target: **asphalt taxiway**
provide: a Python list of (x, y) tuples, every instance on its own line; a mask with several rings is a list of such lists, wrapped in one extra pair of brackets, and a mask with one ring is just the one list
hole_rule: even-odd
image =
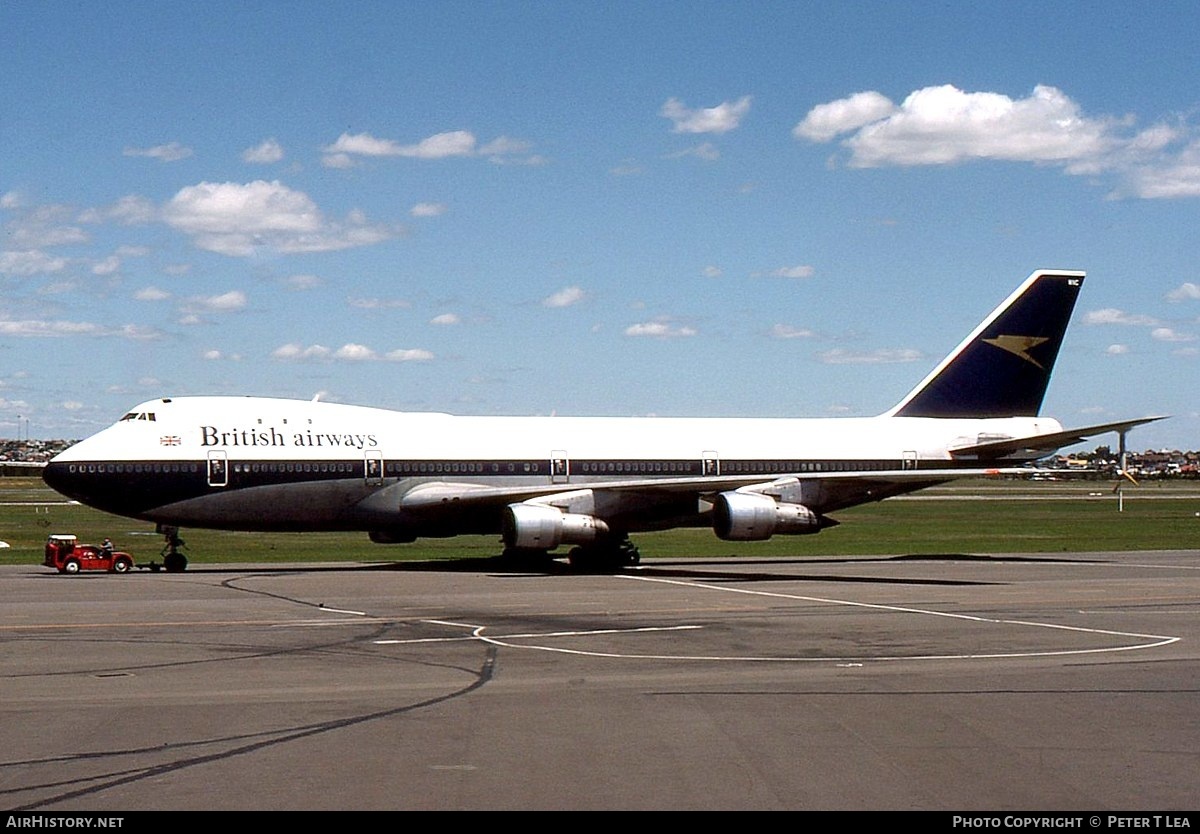
[(621, 574), (592, 576), (509, 568), (483, 560), (422, 565), (194, 566), (185, 573), (64, 576), (34, 565), (0, 567), (0, 804), (9, 810), (112, 811), (211, 809), (843, 809), (1173, 811), (1199, 809), (1200, 550), (1132, 553), (908, 556), (788, 560), (648, 561)]

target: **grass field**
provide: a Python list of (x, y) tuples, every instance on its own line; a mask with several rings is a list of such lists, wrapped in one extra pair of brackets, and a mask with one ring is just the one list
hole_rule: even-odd
[[(835, 513), (841, 525), (811, 536), (777, 537), (765, 542), (723, 542), (706, 529), (637, 534), (632, 537), (645, 557), (784, 557), (866, 555), (1186, 549), (1200, 548), (1200, 483), (1192, 481), (1157, 481), (1125, 490), (1124, 511), (1120, 512), (1110, 484), (1095, 482), (986, 482), (960, 483)], [(332, 561), (377, 562), (490, 557), (500, 553), (499, 537), (467, 536), (444, 540), (422, 540), (410, 545), (375, 545), (362, 533), (263, 534), (184, 529), (188, 559), (197, 564), (233, 562), (274, 563)], [(162, 540), (150, 523), (136, 522), (66, 502), (36, 478), (0, 478), (0, 538), (10, 546), (0, 550), (0, 564), (40, 564), (45, 537), (51, 533), (74, 533), (84, 542), (100, 542), (106, 535), (141, 564), (160, 559)]]

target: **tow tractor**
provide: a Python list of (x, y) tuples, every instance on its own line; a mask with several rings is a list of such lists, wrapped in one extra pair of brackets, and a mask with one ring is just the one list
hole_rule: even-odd
[(44, 565), (56, 569), (61, 573), (75, 574), (85, 570), (90, 571), (94, 570), (118, 573), (128, 573), (134, 566), (133, 556), (126, 552), (107, 550), (98, 545), (78, 543), (76, 535), (53, 534), (49, 536), (45, 545)]

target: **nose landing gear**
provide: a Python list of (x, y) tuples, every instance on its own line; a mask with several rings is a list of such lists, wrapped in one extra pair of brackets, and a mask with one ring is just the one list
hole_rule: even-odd
[(186, 543), (178, 536), (178, 528), (159, 525), (156, 531), (164, 535), (165, 543), (161, 553), (164, 562), (161, 566), (154, 562), (150, 563), (149, 568), (153, 571), (164, 569), (168, 572), (182, 572), (186, 570), (188, 560), (180, 548), (186, 548)]

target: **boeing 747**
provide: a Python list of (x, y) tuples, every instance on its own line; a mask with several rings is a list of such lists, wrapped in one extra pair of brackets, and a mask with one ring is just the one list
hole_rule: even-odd
[[(566, 545), (572, 565), (605, 570), (638, 562), (629, 533), (682, 527), (710, 527), (722, 540), (743, 541), (817, 532), (836, 523), (830, 513), (964, 477), (1019, 471), (1032, 461), (1101, 433), (1121, 432), (1158, 418), (1149, 417), (1072, 429), (1038, 413), (1085, 273), (1043, 270), (1030, 276), (897, 405), (877, 417), (820, 419), (776, 418), (484, 417), (402, 412), (334, 403), (251, 397), (183, 397), (155, 399), (136, 406), (111, 426), (65, 450), (47, 465), (43, 478), (56, 491), (100, 510), (154, 523), (171, 538), (180, 526), (255, 531), (365, 531), (375, 543), (397, 543), (463, 534), (499, 534), (509, 552), (550, 552)], [(164, 567), (176, 571), (186, 568), (184, 555), (173, 549)]]

